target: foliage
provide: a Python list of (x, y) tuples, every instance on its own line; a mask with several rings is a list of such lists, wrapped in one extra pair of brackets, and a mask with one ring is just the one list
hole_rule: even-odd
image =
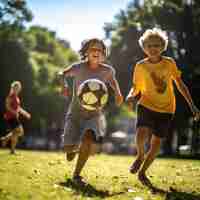
[[(1, 85), (1, 92), (0, 101), (2, 102), (0, 107), (1, 121), (2, 122), (2, 115), (5, 109), (3, 103), (10, 87), (10, 83), (14, 80), (20, 80), (23, 86), (22, 97), (23, 106), (32, 113), (32, 119), (29, 126), (32, 131), (39, 128), (41, 124), (41, 122), (47, 126), (54, 121), (62, 125), (65, 101), (63, 97), (60, 96), (58, 82), (56, 79), (56, 74), (60, 69), (69, 65), (73, 62), (77, 60), (77, 55), (71, 50), (69, 42), (56, 37), (56, 33), (44, 27), (36, 26), (25, 28), (24, 23), (32, 20), (32, 16), (31, 11), (28, 9), (26, 1), (20, 0), (5, 0), (0, 2), (0, 51), (2, 58), (0, 61), (2, 77), (0, 81)], [(1, 123), (0, 129), (5, 129), (4, 124), (5, 123)]]
[(0, 25), (6, 27), (3, 25), (9, 25), (15, 27), (22, 28), (24, 22), (28, 22), (32, 20), (33, 16), (31, 10), (28, 8), (27, 3), (25, 0), (1, 0), (0, 3)]
[[(21, 0), (0, 0), (0, 52), (1, 58), (0, 63), (1, 69), (0, 90), (1, 88), (0, 105), (0, 121), (2, 122), (2, 115), (5, 109), (4, 104), (5, 96), (7, 95), (10, 83), (14, 80), (18, 80), (22, 81), (23, 87), (22, 98), (24, 107), (32, 113), (31, 130), (35, 127), (36, 129), (42, 124), (47, 126), (50, 123), (55, 120), (61, 123), (63, 116), (63, 111), (66, 104), (66, 100), (58, 94), (59, 89), (55, 75), (57, 71), (77, 60), (78, 56), (70, 47), (70, 43), (57, 37), (55, 32), (50, 30), (46, 27), (34, 26), (26, 28), (25, 23), (31, 21), (33, 16), (30, 9), (28, 8), (27, 1)], [(138, 44), (138, 40), (145, 29), (156, 26), (166, 30), (170, 39), (169, 47), (166, 54), (175, 58), (182, 72), (184, 80), (189, 87), (195, 102), (198, 106), (200, 96), (199, 92), (200, 60), (198, 49), (200, 45), (200, 2), (197, 0), (188, 1), (184, 0), (170, 0), (166, 1), (162, 0), (132, 0), (125, 10), (121, 10), (115, 17), (112, 23), (107, 23), (104, 28), (107, 38), (111, 40), (111, 46), (109, 60), (116, 69), (117, 75), (123, 95), (126, 96), (131, 86), (132, 73), (135, 63), (144, 57), (143, 53)], [(176, 91), (178, 100), (176, 116), (176, 125), (182, 127), (183, 122), (187, 123), (190, 113), (188, 108), (180, 96)], [(131, 115), (126, 109), (119, 110), (111, 104), (115, 101), (111, 99), (108, 112), (109, 124), (110, 120), (117, 121), (122, 117)], [(4, 129), (4, 125), (0, 122), (0, 129)]]

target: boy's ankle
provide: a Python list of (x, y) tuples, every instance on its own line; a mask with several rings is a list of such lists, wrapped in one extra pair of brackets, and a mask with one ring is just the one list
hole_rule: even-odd
[(144, 155), (139, 155), (135, 158), (138, 160), (139, 160), (143, 161), (144, 159)]
[(80, 175), (80, 173), (74, 172), (72, 177), (74, 178), (75, 177), (79, 177)]
[(15, 150), (11, 150), (10, 153), (11, 154), (16, 154)]

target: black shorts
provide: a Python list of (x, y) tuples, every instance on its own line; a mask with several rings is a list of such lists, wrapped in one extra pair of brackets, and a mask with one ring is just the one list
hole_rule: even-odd
[(7, 128), (8, 130), (12, 130), (20, 126), (21, 126), (21, 124), (20, 120), (16, 118), (11, 118), (13, 119), (6, 120), (7, 124)]
[(172, 120), (174, 115), (171, 113), (162, 113), (154, 111), (151, 110), (141, 105), (138, 105), (137, 108), (137, 118), (136, 127), (147, 127), (152, 129), (152, 134), (156, 135), (158, 137), (162, 138), (167, 136), (168, 135), (168, 131), (170, 128)]

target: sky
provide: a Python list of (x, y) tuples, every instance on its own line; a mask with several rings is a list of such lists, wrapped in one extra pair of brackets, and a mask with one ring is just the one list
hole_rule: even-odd
[(103, 28), (105, 22), (111, 22), (114, 20), (114, 16), (119, 13), (120, 9), (126, 9), (127, 5), (130, 0), (27, 0), (27, 4), (33, 13), (34, 17), (32, 22), (28, 25), (39, 25), (47, 27), (51, 30), (56, 32), (57, 36), (62, 39), (69, 41), (71, 46), (75, 51), (79, 50), (82, 41), (93, 37), (97, 37), (103, 39), (105, 35)]

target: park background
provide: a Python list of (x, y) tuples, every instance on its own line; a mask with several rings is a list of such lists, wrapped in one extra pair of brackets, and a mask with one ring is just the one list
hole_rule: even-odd
[[(29, 111), (32, 115), (31, 121), (22, 120), (25, 128), (25, 136), (21, 140), (17, 147), (27, 149), (54, 150), (58, 150), (62, 149), (62, 144), (61, 137), (63, 129), (64, 117), (70, 99), (60, 95), (58, 81), (56, 78), (56, 72), (73, 63), (79, 60), (78, 49), (77, 43), (73, 49), (69, 39), (57, 34), (56, 29), (38, 24), (39, 20), (34, 24), (35, 9), (41, 11), (40, 6), (47, 9), (51, 6), (52, 12), (52, 20), (59, 24), (56, 17), (60, 10), (53, 10), (53, 1), (47, 1), (39, 2), (19, 0), (0, 0), (0, 64), (1, 68), (0, 81), (0, 133), (2, 137), (5, 133), (6, 126), (3, 118), (3, 114), (5, 110), (5, 98), (8, 93), (11, 82), (15, 80), (20, 80), (23, 86), (23, 90), (21, 96), (22, 102), (22, 106)], [(138, 40), (141, 35), (146, 29), (156, 27), (166, 30), (169, 37), (169, 46), (164, 55), (173, 57), (182, 72), (182, 78), (187, 85), (192, 95), (195, 104), (200, 108), (200, 94), (198, 90), (200, 89), (200, 58), (199, 54), (200, 38), (200, 2), (197, 0), (131, 0), (126, 2), (126, 6), (122, 9), (118, 9), (111, 20), (105, 21), (102, 27), (99, 27), (104, 34), (100, 37), (105, 40), (108, 46), (109, 54), (107, 62), (113, 65), (116, 70), (116, 75), (120, 85), (123, 95), (126, 96), (131, 86), (132, 71), (136, 62), (143, 58), (144, 54), (138, 44)], [(193, 122), (191, 113), (183, 97), (175, 89), (177, 100), (177, 108), (174, 120), (168, 137), (163, 142), (161, 152), (162, 155), (179, 155), (180, 151), (199, 158), (200, 150), (200, 131), (199, 124)], [(119, 109), (113, 104), (112, 91), (110, 91), (110, 100), (106, 108), (107, 126), (107, 132), (105, 140), (104, 151), (108, 153), (135, 154), (134, 137), (135, 129), (134, 125), (135, 119), (135, 112), (129, 112), (125, 104)], [(77, 7), (78, 12), (84, 16), (84, 12), (92, 18), (95, 24), (95, 12), (92, 12), (92, 3), (96, 1), (85, 1), (84, 5), (88, 8), (84, 11), (79, 10), (81, 6)], [(78, 36), (81, 35), (84, 29), (92, 29), (92, 26), (84, 26), (84, 24), (75, 25), (76, 31), (74, 38), (80, 44)], [(61, 7), (66, 5), (70, 5), (70, 1), (66, 1), (60, 0), (55, 3)], [(70, 10), (70, 6), (68, 6), (65, 11), (70, 13), (72, 22), (77, 16)], [(104, 11), (100, 6), (98, 15), (104, 15)], [(63, 26), (66, 34), (70, 28)], [(99, 36), (95, 31), (93, 36)], [(102, 1), (99, 5), (107, 2)]]

